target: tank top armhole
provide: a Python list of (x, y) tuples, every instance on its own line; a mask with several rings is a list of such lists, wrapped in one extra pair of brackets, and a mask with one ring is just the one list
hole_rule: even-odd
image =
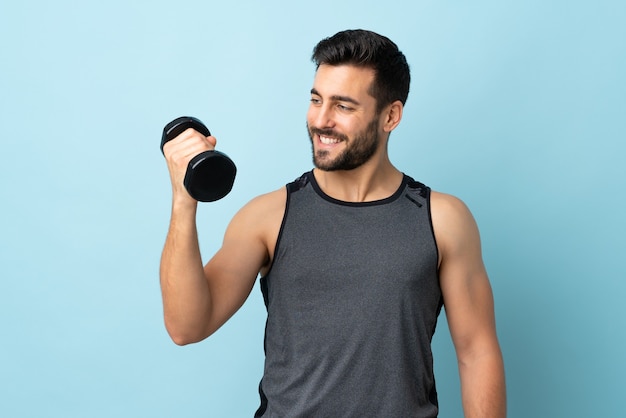
[(440, 269), (439, 260), (439, 248), (436, 237), (432, 217), (431, 194), (432, 190), (429, 187), (425, 187), (427, 207), (428, 211), (428, 215), (429, 227), (435, 247), (436, 263), (436, 270), (437, 276), (439, 279), (439, 267)]
[(282, 236), (289, 210), (291, 194), (295, 191), (299, 190), (305, 186), (308, 181), (307, 173), (305, 173), (300, 177), (293, 182), (289, 183), (285, 186), (286, 190), (286, 194), (285, 209), (276, 242), (274, 247), (274, 251), (272, 259), (266, 274), (261, 277), (262, 282), (270, 276), (274, 261), (278, 253)]

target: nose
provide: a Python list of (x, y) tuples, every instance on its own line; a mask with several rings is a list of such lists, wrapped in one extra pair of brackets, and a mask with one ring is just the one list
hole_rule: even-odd
[(335, 126), (335, 122), (333, 118), (333, 114), (332, 110), (328, 105), (324, 104), (311, 104), (309, 108), (309, 125), (316, 127), (320, 129), (328, 128), (332, 128)]

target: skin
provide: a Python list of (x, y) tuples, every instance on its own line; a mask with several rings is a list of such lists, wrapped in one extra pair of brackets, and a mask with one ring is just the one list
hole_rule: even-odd
[[(189, 160), (203, 150), (215, 149), (215, 137), (206, 137), (189, 129), (163, 146), (172, 182), (173, 197), (170, 225), (161, 260), (160, 272), (166, 329), (175, 343), (181, 345), (198, 342), (210, 336), (240, 308), (249, 295), (258, 275), (266, 273), (270, 265), (285, 209), (286, 195), (285, 188), (257, 197), (244, 206), (233, 218), (225, 233), (222, 246), (203, 267), (195, 224), (197, 202), (189, 196), (182, 183)], [(375, 74), (372, 70), (347, 65), (337, 66), (321, 65), (315, 75), (307, 121), (316, 167), (314, 174), (322, 190), (335, 199), (352, 202), (362, 202), (383, 199), (394, 193), (402, 182), (403, 174), (393, 166), (388, 157), (387, 146), (390, 133), (399, 125), (404, 107), (398, 100), (376, 113), (376, 100), (367, 93)], [(432, 191), (431, 202), (432, 220), (439, 252), (440, 283), (445, 303), (445, 310), (458, 361), (465, 415), (469, 418), (506, 417), (506, 405), (503, 361), (496, 333), (492, 292), (482, 258), (479, 232), (471, 213), (461, 200), (449, 195)], [(337, 169), (353, 151), (365, 149), (364, 142), (376, 144), (357, 168)]]

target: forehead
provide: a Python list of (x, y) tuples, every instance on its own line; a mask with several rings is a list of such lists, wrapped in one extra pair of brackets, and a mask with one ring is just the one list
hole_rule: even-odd
[(319, 67), (315, 75), (313, 88), (322, 96), (349, 96), (361, 100), (368, 98), (374, 99), (369, 93), (370, 87), (374, 79), (375, 74), (374, 70), (370, 68), (358, 67), (351, 65), (340, 65), (336, 66), (332, 65), (322, 64)]

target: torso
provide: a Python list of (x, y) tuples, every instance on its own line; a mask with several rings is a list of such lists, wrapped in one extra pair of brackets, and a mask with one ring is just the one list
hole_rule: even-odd
[[(386, 416), (406, 416), (407, 408), (422, 411), (420, 416), (433, 416), (436, 406), (429, 344), (441, 304), (437, 275), (437, 254), (428, 213), (428, 190), (416, 184), (411, 191), (404, 186), (387, 199), (373, 202), (355, 203), (337, 201), (321, 192), (318, 185), (309, 184), (305, 190), (292, 192), (284, 223), (273, 218), (265, 231), (274, 264), (260, 282), (269, 308), (266, 342), (267, 365), (262, 387), (268, 394), (270, 412), (277, 413), (292, 402), (303, 401), (308, 405), (284, 411), (287, 415), (315, 411), (330, 411), (350, 396), (350, 387), (359, 395), (358, 401), (345, 406), (346, 416), (367, 416), (367, 412), (387, 412)], [(271, 195), (268, 199), (287, 198), (285, 191)], [(386, 397), (390, 401), (381, 403), (365, 394), (374, 394), (373, 398)], [(379, 385), (380, 379), (388, 381), (387, 385)], [(383, 353), (385, 360), (376, 359)], [(281, 214), (286, 213), (283, 202)]]

